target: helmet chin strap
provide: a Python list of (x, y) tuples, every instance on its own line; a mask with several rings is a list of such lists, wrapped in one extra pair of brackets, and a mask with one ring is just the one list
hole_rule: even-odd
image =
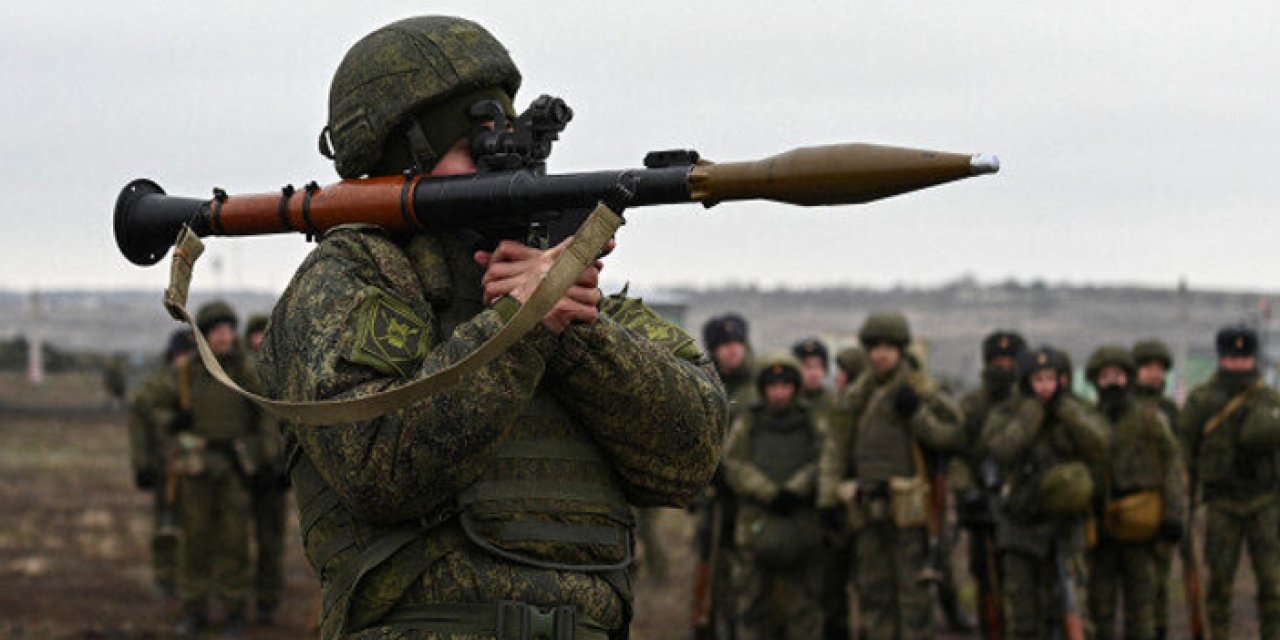
[(426, 133), (419, 122), (414, 120), (405, 132), (405, 137), (411, 158), (414, 164), (413, 169), (415, 173), (425, 173), (429, 171), (436, 161), (440, 158), (440, 154), (433, 149), (428, 140)]

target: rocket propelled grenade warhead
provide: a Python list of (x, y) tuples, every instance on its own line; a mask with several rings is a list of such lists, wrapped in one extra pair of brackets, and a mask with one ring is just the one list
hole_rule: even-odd
[(146, 266), (162, 259), (184, 225), (200, 236), (226, 236), (297, 232), (315, 236), (341, 224), (376, 224), (394, 235), (471, 229), (493, 244), (499, 239), (514, 239), (540, 246), (551, 246), (573, 233), (589, 211), (624, 183), (633, 194), (626, 205), (630, 212), (639, 207), (696, 201), (708, 206), (732, 200), (769, 200), (804, 206), (860, 204), (999, 170), (996, 156), (960, 154), (866, 144), (845, 144), (799, 148), (757, 161), (715, 163), (700, 158), (693, 150), (650, 152), (642, 168), (547, 175), (539, 168), (482, 171), (474, 175), (447, 177), (412, 175), (351, 179), (323, 187), (313, 182), (298, 190), (289, 185), (276, 192), (231, 195), (218, 188), (211, 200), (168, 196), (154, 181), (134, 180), (120, 194), (113, 214), (117, 247), (133, 263)]
[(764, 199), (806, 206), (860, 204), (998, 170), (998, 163), (993, 156), (960, 154), (857, 143), (801, 148), (753, 162), (699, 164), (690, 171), (691, 198), (709, 206), (728, 200)]

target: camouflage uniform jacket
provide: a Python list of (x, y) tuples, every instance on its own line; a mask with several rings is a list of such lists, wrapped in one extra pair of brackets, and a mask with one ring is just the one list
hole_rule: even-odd
[[(456, 505), (462, 492), (511, 470), (505, 457), (536, 453), (509, 450), (528, 438), (567, 442), (595, 458), (574, 467), (598, 479), (602, 459), (608, 487), (634, 506), (682, 506), (708, 481), (719, 455), (728, 401), (708, 361), (697, 364), (657, 338), (671, 326), (627, 328), (604, 313), (593, 326), (572, 326), (557, 338), (541, 327), (454, 387), (370, 421), (285, 429), (291, 476), (297, 496), (306, 553), (324, 588), (322, 635), (327, 638), (374, 624), (398, 603), (494, 603), (510, 599), (540, 606), (569, 605), (610, 629), (623, 626), (628, 617), (628, 585), (613, 583), (600, 573), (540, 567), (505, 559), (464, 534)], [(302, 265), (275, 308), (260, 364), (271, 395), (295, 401), (361, 397), (437, 371), (465, 357), (501, 328), (503, 316), (482, 306), (481, 272), (460, 240), (419, 236), (401, 245), (375, 229), (346, 227), (329, 232)], [(624, 512), (548, 514), (554, 520), (587, 521), (597, 528), (630, 526), (630, 508)], [(370, 561), (381, 542), (407, 529), (409, 541)], [(535, 541), (521, 550), (534, 555), (558, 547)], [(507, 478), (505, 486), (520, 489), (519, 478)], [(355, 568), (359, 579), (341, 582)], [(537, 407), (545, 415), (527, 416)]]
[(176, 409), (173, 405), (166, 406), (164, 401), (165, 389), (171, 385), (176, 372), (172, 366), (162, 366), (148, 375), (137, 388), (130, 403), (128, 423), (132, 469), (136, 475), (142, 473), (148, 474), (157, 480), (165, 471), (169, 435), (166, 430)]
[[(829, 413), (830, 444), (824, 450), (819, 463), (818, 506), (825, 507), (837, 504), (836, 487), (845, 478), (856, 477), (864, 489), (879, 489), (892, 477), (909, 477), (920, 473), (912, 451), (912, 443), (918, 444), (924, 453), (955, 453), (963, 448), (962, 414), (954, 401), (941, 390), (937, 382), (926, 374), (915, 370), (904, 362), (882, 378), (865, 372)], [(893, 405), (893, 394), (902, 385), (910, 385), (920, 397), (920, 409), (908, 419), (899, 416)]]
[(1145, 491), (1160, 491), (1163, 502), (1162, 521), (1183, 523), (1187, 515), (1186, 475), (1175, 433), (1156, 404), (1134, 400), (1130, 402), (1129, 407), (1112, 426), (1110, 437), (1110, 460), (1108, 472), (1109, 497), (1113, 499)]
[(1280, 394), (1270, 387), (1259, 385), (1247, 391), (1244, 402), (1206, 436), (1206, 424), (1217, 416), (1237, 394), (1228, 389), (1216, 375), (1192, 391), (1180, 416), (1179, 429), (1191, 479), (1202, 484), (1205, 500), (1213, 500), (1218, 498), (1252, 500), (1273, 492), (1280, 487), (1280, 467), (1277, 460), (1277, 447), (1280, 443)]
[(1007, 486), (1006, 511), (1010, 520), (1027, 525), (1045, 521), (1045, 516), (1038, 507), (1038, 490), (1044, 474), (1055, 464), (1077, 461), (1085, 463), (1100, 479), (1107, 465), (1108, 435), (1100, 417), (1071, 396), (1063, 395), (1049, 413), (1037, 399), (1020, 396), (993, 408), (983, 428), (979, 451), (981, 455), (988, 455), (1000, 465)]

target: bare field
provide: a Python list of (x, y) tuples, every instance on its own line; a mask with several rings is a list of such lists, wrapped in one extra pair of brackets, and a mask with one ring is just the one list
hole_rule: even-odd
[[(117, 414), (53, 416), (0, 413), (0, 638), (167, 638), (176, 612), (152, 594), (149, 558), (150, 495), (133, 489), (130, 478), (124, 417)], [(638, 581), (634, 639), (682, 638), (687, 634), (689, 587), (693, 566), (689, 543), (693, 523), (681, 510), (662, 510), (654, 523), (667, 555), (668, 575), (662, 579), (641, 572)], [(286, 592), (277, 627), (251, 628), (249, 638), (311, 638), (318, 588), (301, 554), (294, 517), (287, 540)], [(1256, 637), (1251, 571), (1242, 566), (1234, 637)], [(1174, 565), (1172, 638), (1186, 638), (1179, 569)], [(973, 590), (966, 582), (961, 589), (966, 602), (972, 606)]]

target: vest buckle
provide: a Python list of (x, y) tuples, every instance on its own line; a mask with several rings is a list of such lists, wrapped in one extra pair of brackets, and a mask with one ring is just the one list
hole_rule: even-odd
[(515, 601), (500, 601), (497, 606), (497, 614), (496, 637), (500, 640), (573, 640), (576, 627), (576, 612), (573, 606), (567, 605), (555, 607), (538, 607)]

